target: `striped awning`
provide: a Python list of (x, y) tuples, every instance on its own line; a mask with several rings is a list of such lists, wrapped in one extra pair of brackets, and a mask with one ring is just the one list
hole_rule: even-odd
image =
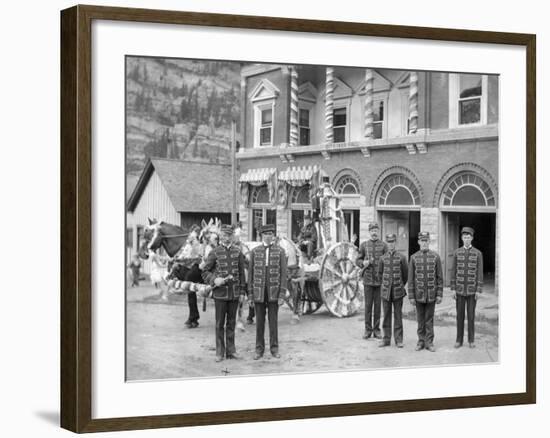
[(318, 170), (318, 166), (293, 166), (279, 172), (278, 179), (279, 181), (296, 182), (300, 182), (309, 183), (314, 172)]
[(276, 170), (276, 168), (258, 168), (256, 169), (250, 169), (246, 172), (240, 175), (239, 180), (241, 183), (245, 182), (252, 183), (256, 183), (267, 182), (269, 178)]

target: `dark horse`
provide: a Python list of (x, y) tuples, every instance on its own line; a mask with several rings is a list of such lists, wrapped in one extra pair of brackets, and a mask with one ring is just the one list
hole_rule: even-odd
[[(156, 251), (162, 246), (169, 257), (173, 258), (185, 244), (190, 232), (181, 227), (167, 223), (149, 219), (149, 225), (145, 228), (143, 236), (143, 242), (139, 249), (139, 256), (143, 259), (148, 259), (149, 255), (149, 251)], [(194, 283), (203, 283), (202, 274), (199, 268), (199, 260), (193, 260), (188, 263), (182, 263), (173, 260), (168, 267), (169, 274), (168, 278), (175, 278), (179, 280)], [(197, 293), (191, 290), (187, 295), (188, 299), (189, 316), (185, 324), (188, 328), (193, 328), (197, 327), (200, 316), (197, 303)]]

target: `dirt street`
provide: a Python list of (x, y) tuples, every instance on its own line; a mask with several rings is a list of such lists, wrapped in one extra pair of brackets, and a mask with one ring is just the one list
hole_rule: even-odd
[[(340, 319), (333, 316), (323, 307), (314, 314), (303, 316), (299, 324), (291, 326), (291, 311), (286, 305), (281, 307), (279, 313), (279, 340), (281, 359), (272, 358), (267, 347), (265, 357), (254, 362), (255, 325), (245, 325), (245, 331), (236, 331), (236, 347), (241, 360), (225, 360), (219, 363), (215, 363), (214, 312), (213, 301), (208, 300), (206, 312), (200, 311), (200, 326), (195, 329), (187, 329), (184, 324), (188, 314), (186, 299), (178, 298), (165, 303), (156, 299), (157, 292), (144, 281), (141, 287), (128, 289), (127, 298), (127, 380), (167, 379), (211, 376), (309, 372), (333, 370), (425, 366), (449, 364), (467, 364), (493, 362), (498, 360), (498, 324), (496, 320), (482, 321), (476, 325), (476, 348), (471, 349), (466, 346), (459, 349), (453, 349), (456, 333), (453, 315), (448, 310), (454, 307), (446, 289), (444, 301), (436, 315), (435, 342), (436, 352), (414, 351), (416, 343), (416, 323), (413, 310), (406, 299), (404, 307), (404, 349), (397, 349), (392, 342), (391, 347), (379, 348), (376, 339), (363, 340), (364, 316), (361, 312), (352, 317)], [(269, 345), (267, 323), (266, 325), (266, 345)]]

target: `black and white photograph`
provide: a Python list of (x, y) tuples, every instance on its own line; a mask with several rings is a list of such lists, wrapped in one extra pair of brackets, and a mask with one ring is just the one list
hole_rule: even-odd
[(496, 364), (499, 360), (499, 74), (421, 70), (411, 71), (397, 64), (393, 68), (361, 67), (191, 59), (126, 55), (125, 62), (125, 183), (126, 247), (126, 381), (137, 381), (353, 371), (359, 370)]

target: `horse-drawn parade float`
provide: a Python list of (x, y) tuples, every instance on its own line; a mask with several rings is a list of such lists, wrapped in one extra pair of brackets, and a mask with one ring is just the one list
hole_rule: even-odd
[[(324, 305), (331, 314), (339, 318), (353, 316), (362, 305), (364, 293), (361, 277), (362, 269), (356, 265), (358, 248), (350, 242), (340, 206), (340, 199), (326, 178), (321, 176), (319, 186), (310, 188), (311, 214), (305, 218), (297, 241), (293, 241), (286, 236), (277, 236), (276, 241), (283, 249), (287, 257), (288, 277), (287, 292), (282, 300), (289, 306), (293, 313), (292, 322), (297, 323), (302, 315), (312, 314)], [(151, 219), (143, 234), (143, 239), (139, 249), (139, 258), (146, 259), (161, 252), (168, 258), (166, 274), (162, 277), (161, 292), (154, 300), (165, 301), (190, 294), (195, 294), (203, 299), (203, 312), (206, 308), (206, 301), (211, 295), (211, 287), (203, 282), (201, 271), (208, 253), (217, 242), (221, 225), (219, 220), (202, 221), (201, 225), (186, 229), (157, 219)], [(235, 243), (240, 247), (247, 261), (253, 247), (260, 245), (262, 241), (243, 241), (242, 230), (235, 224)], [(242, 329), (242, 309), (246, 304), (242, 303), (238, 317), (238, 326)]]

